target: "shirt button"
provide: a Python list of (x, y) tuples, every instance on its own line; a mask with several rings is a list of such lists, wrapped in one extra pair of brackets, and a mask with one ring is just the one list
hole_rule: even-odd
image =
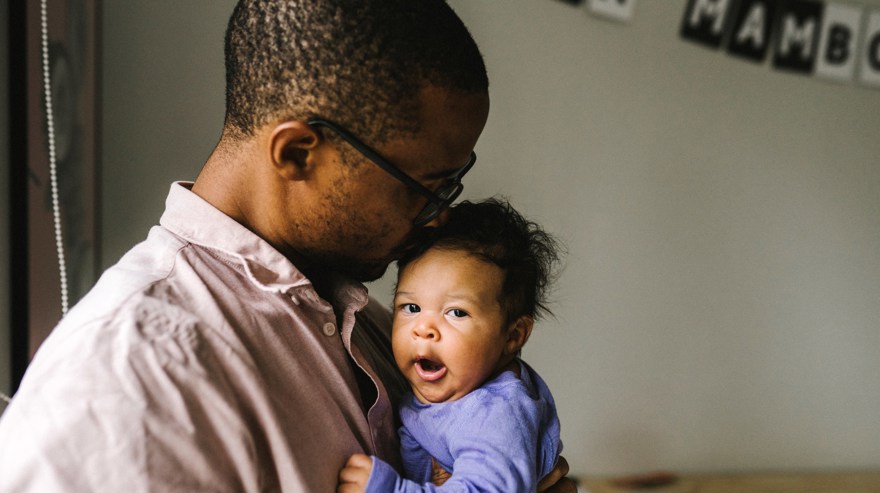
[(336, 332), (336, 327), (334, 323), (328, 322), (323, 325), (323, 333), (327, 336), (333, 336)]

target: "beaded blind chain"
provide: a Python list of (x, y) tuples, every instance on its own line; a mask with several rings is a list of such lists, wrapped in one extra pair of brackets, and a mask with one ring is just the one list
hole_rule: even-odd
[(41, 0), (41, 33), (42, 55), (43, 81), (46, 117), (50, 177), (55, 239), (58, 261), (61, 297), (61, 312), (63, 317), (68, 312), (68, 288), (65, 255), (63, 241), (62, 228), (58, 187), (54, 119), (51, 85), (47, 6), (48, 0)]
[[(43, 86), (46, 116), (50, 179), (55, 241), (58, 261), (61, 297), (61, 309), (62, 317), (66, 315), (68, 310), (68, 287), (65, 256), (63, 241), (57, 173), (57, 165), (54, 120), (51, 87), (47, 4), (49, 0), (41, 0), (40, 8), (41, 30), (41, 43)], [(0, 392), (0, 400), (8, 404), (12, 399), (4, 393)]]

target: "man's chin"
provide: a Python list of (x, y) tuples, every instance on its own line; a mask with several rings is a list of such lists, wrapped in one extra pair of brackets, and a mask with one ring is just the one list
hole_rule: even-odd
[(305, 275), (313, 280), (320, 279), (331, 279), (339, 276), (360, 282), (370, 282), (381, 278), (385, 273), (392, 260), (387, 259), (379, 260), (372, 260), (356, 259), (346, 256), (331, 256), (314, 254), (309, 256), (309, 261), (301, 261), (296, 265)]
[(385, 264), (384, 266), (377, 266), (371, 269), (361, 271), (350, 277), (362, 283), (374, 281), (380, 279), (384, 275), (387, 270), (389, 264)]
[(385, 273), (391, 262), (390, 260), (382, 260), (384, 261), (366, 262), (349, 262), (338, 270), (338, 272), (356, 281), (364, 283), (374, 281), (382, 277)]

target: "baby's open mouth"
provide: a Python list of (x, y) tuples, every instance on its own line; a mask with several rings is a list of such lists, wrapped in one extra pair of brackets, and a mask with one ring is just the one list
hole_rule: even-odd
[(426, 381), (434, 381), (443, 377), (446, 372), (446, 367), (441, 363), (425, 358), (418, 358), (415, 363), (415, 369), (420, 378)]

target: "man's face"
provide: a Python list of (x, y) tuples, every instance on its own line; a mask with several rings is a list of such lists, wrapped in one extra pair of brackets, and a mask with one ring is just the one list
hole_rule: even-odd
[[(364, 282), (380, 278), (390, 263), (398, 258), (411, 245), (417, 231), (412, 222), (427, 203), (427, 198), (413, 190), (352, 149), (343, 155), (349, 160), (359, 159), (358, 163), (342, 162), (343, 157), (337, 153), (334, 171), (319, 188), (322, 192), (308, 213), (307, 228), (298, 233), (309, 237), (306, 246), (300, 245), (299, 253), (322, 268), (329, 268)], [(445, 178), (466, 164), (488, 116), (488, 96), (481, 94), (460, 94), (429, 87), (421, 95), (421, 129), (416, 135), (395, 139), (374, 147), (383, 157), (430, 190), (435, 190), (445, 183)], [(439, 225), (439, 218), (425, 225), (429, 227)]]

